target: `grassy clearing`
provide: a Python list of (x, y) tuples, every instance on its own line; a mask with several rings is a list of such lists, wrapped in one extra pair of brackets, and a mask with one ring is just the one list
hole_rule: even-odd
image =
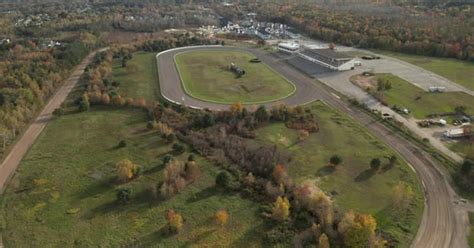
[[(387, 162), (386, 156), (395, 155), (392, 150), (368, 133), (366, 129), (340, 113), (317, 101), (310, 106), (317, 117), (320, 127), (320, 131), (311, 135), (308, 139), (298, 143), (296, 130), (287, 129), (283, 124), (273, 124), (261, 130), (258, 136), (258, 140), (266, 142), (272, 142), (293, 154), (294, 161), (289, 167), (289, 174), (298, 182), (306, 180), (315, 181), (323, 190), (332, 193), (336, 204), (344, 210), (351, 209), (372, 214), (376, 217), (379, 227), (392, 235), (400, 242), (398, 247), (408, 247), (411, 240), (415, 234), (422, 215), (423, 205), (421, 188), (413, 171), (399, 158), (396, 167), (381, 172), (375, 175), (369, 172), (371, 158), (378, 157), (382, 159), (384, 166)], [(410, 184), (415, 193), (415, 200), (408, 211), (394, 209), (392, 203), (392, 189), (400, 180)], [(327, 166), (329, 158), (336, 153), (344, 159), (343, 165), (334, 170)]]
[(391, 106), (396, 105), (405, 107), (409, 109), (414, 117), (418, 119), (423, 119), (430, 114), (437, 114), (453, 112), (455, 107), (460, 106), (466, 107), (466, 112), (470, 114), (474, 114), (474, 97), (462, 92), (429, 93), (392, 74), (379, 74), (378, 77), (390, 81), (392, 88), (389, 90), (383, 91), (383, 99)]
[[(214, 187), (214, 181), (219, 169), (199, 157), (197, 162), (204, 174), (198, 182), (187, 187), (184, 191), (168, 201), (154, 200), (147, 189), (161, 180), (163, 167), (160, 162), (163, 156), (171, 151), (171, 146), (167, 144), (155, 133), (145, 130), (145, 114), (139, 111), (125, 110), (112, 110), (109, 108), (62, 116), (50, 123), (24, 159), (1, 199), (3, 223), (3, 241), (7, 247), (69, 247), (76, 246), (89, 247), (93, 246), (110, 247), (150, 247), (154, 246), (167, 247), (186, 246), (190, 244), (200, 246), (221, 247), (232, 246), (239, 247), (243, 245), (260, 246), (261, 235), (265, 226), (260, 216), (259, 205), (234, 194), (224, 193)], [(133, 200), (123, 207), (115, 202), (115, 190), (123, 185), (116, 185), (114, 176), (115, 170), (115, 163), (125, 157), (142, 166), (144, 173), (141, 177), (127, 184), (133, 191)], [(166, 236), (160, 231), (165, 225), (165, 211), (171, 207), (183, 215), (185, 222), (184, 230), (177, 236)], [(229, 225), (223, 228), (216, 228), (210, 218), (218, 209), (227, 209), (230, 215)], [(119, 141), (125, 138), (128, 146), (120, 149), (116, 148)], [(183, 160), (189, 154), (185, 153), (179, 157)]]
[[(180, 71), (184, 86), (188, 94), (196, 98), (212, 102), (225, 103), (233, 103), (237, 102), (246, 103), (259, 103), (278, 100), (286, 97), (293, 93), (295, 89), (294, 85), (262, 63), (251, 63), (250, 60), (255, 58), (251, 53), (240, 51), (219, 51), (208, 50), (204, 51), (195, 51), (185, 52), (177, 55), (175, 59), (178, 67)], [(228, 68), (232, 62), (247, 72), (239, 79)]]
[(468, 243), (470, 247), (474, 247), (474, 214), (473, 212), (469, 212), (470, 229), (470, 234), (468, 238)]
[(438, 58), (422, 56), (402, 54), (400, 53), (376, 51), (379, 53), (394, 57), (407, 62), (418, 66), (447, 78), (469, 89), (474, 90), (474, 63), (454, 59), (446, 58)]
[(138, 52), (133, 54), (133, 58), (127, 62), (128, 66), (135, 69), (123, 68), (120, 58), (113, 61), (112, 72), (112, 79), (120, 83), (119, 91), (122, 95), (137, 98), (144, 98), (147, 100), (156, 100), (160, 98), (160, 94), (156, 68), (156, 61), (155, 59), (156, 53), (144, 52)]

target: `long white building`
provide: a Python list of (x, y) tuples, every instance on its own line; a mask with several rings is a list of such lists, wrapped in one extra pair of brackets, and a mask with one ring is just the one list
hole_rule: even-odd
[(297, 52), (298, 55), (307, 60), (332, 70), (342, 71), (354, 69), (356, 60), (353, 57), (340, 52), (338, 52), (333, 49), (326, 48), (322, 49), (316, 49), (304, 48)]

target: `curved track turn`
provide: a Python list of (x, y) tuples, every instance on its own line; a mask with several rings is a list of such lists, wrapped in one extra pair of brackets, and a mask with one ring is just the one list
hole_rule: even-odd
[[(187, 95), (182, 88), (181, 81), (174, 62), (174, 55), (183, 51), (205, 49), (241, 49), (252, 53), (263, 62), (295, 84), (297, 88), (295, 94), (278, 102), (291, 106), (305, 104), (317, 100), (323, 101), (330, 106), (347, 114), (368, 128), (371, 133), (382, 140), (400, 154), (414, 169), (424, 188), (425, 200), (425, 207), (421, 223), (411, 247), (434, 248), (458, 248), (467, 247), (467, 226), (466, 219), (467, 213), (465, 209), (453, 202), (459, 199), (447, 181), (449, 177), (439, 164), (428, 154), (404, 138), (389, 129), (359, 109), (340, 99), (335, 92), (287, 64), (276, 57), (258, 49), (215, 46), (198, 46), (173, 49), (162, 52), (157, 55), (158, 70), (161, 93), (164, 98), (171, 102), (186, 105), (193, 108), (208, 109), (218, 111), (228, 109), (228, 105), (211, 103), (195, 99)], [(267, 103), (266, 106), (270, 106), (276, 103)]]

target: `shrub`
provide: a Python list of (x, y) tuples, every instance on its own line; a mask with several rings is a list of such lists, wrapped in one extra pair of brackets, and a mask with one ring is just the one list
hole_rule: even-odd
[(119, 148), (123, 148), (127, 146), (127, 144), (126, 140), (121, 140), (118, 145)]
[(175, 143), (172, 147), (173, 151), (177, 154), (181, 154), (184, 153), (185, 149), (184, 145), (177, 143)]
[(166, 214), (166, 217), (168, 229), (169, 233), (178, 233), (182, 228), (183, 224), (183, 220), (182, 216), (178, 213), (176, 213), (173, 209), (169, 209)]
[(220, 210), (214, 215), (216, 223), (220, 226), (224, 226), (228, 221), (228, 214), (226, 210)]
[(123, 204), (124, 204), (130, 201), (131, 199), (132, 190), (129, 188), (122, 188), (118, 190), (116, 194), (117, 201)]
[(156, 127), (157, 123), (155, 120), (151, 120), (153, 121), (148, 121), (147, 124), (147, 129), (152, 130)]
[(329, 161), (331, 165), (336, 166), (342, 163), (343, 160), (342, 159), (339, 155), (333, 155), (330, 159)]
[(272, 210), (272, 218), (276, 220), (277, 221), (281, 222), (287, 219), (289, 216), (290, 203), (286, 197), (278, 197), (274, 204), (274, 206)]
[(371, 169), (375, 172), (378, 172), (379, 168), (380, 170), (381, 164), (381, 160), (379, 158), (375, 158), (371, 160), (370, 165)]
[(230, 186), (231, 182), (231, 178), (230, 174), (226, 171), (221, 171), (216, 177), (216, 185), (217, 185), (224, 188), (228, 188)]
[(138, 176), (140, 172), (141, 171), (139, 166), (133, 163), (129, 160), (125, 159), (117, 163), (117, 175), (120, 182), (126, 182)]
[(60, 107), (58, 108), (53, 111), (53, 115), (57, 116), (61, 116), (64, 115), (65, 111), (64, 108)]

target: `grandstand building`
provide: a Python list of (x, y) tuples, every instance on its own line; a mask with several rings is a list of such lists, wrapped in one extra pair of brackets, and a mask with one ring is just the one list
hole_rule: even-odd
[(282, 52), (292, 54), (298, 51), (300, 47), (301, 46), (297, 43), (295, 42), (291, 42), (289, 43), (279, 43), (278, 46), (278, 50)]
[(307, 60), (332, 70), (342, 71), (354, 69), (356, 60), (352, 57), (343, 53), (338, 52), (333, 49), (326, 48), (324, 49), (311, 49), (306, 47), (298, 51), (297, 55)]

